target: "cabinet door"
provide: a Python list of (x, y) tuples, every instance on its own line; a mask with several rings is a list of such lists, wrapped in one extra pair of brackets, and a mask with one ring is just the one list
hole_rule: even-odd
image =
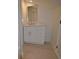
[(31, 36), (32, 32), (32, 31), (30, 27), (24, 27), (24, 43), (31, 43), (31, 42), (32, 36), (31, 38), (32, 34)]
[(36, 27), (33, 27), (32, 30), (32, 34), (31, 39), (32, 37), (31, 41), (32, 40), (31, 42), (37, 44), (43, 44), (45, 39), (45, 28), (40, 26)]

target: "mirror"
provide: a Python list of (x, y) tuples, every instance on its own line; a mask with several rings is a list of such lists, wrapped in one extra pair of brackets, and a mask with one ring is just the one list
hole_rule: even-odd
[(27, 16), (28, 24), (31, 25), (35, 24), (37, 22), (38, 10), (36, 6), (27, 6)]

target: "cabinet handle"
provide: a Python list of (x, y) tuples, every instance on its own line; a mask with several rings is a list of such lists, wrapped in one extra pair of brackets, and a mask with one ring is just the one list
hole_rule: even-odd
[(28, 32), (28, 35), (31, 36), (31, 32)]

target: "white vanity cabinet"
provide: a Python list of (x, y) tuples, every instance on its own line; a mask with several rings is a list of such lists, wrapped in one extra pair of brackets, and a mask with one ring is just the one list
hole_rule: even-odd
[(24, 43), (28, 43), (37, 44), (44, 44), (45, 38), (45, 26), (25, 26), (24, 29)]

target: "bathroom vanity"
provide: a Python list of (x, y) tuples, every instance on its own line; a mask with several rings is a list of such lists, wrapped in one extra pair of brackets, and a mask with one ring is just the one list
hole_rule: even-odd
[(28, 43), (37, 44), (44, 44), (45, 38), (45, 26), (41, 25), (35, 25), (33, 26), (24, 26), (24, 43)]

